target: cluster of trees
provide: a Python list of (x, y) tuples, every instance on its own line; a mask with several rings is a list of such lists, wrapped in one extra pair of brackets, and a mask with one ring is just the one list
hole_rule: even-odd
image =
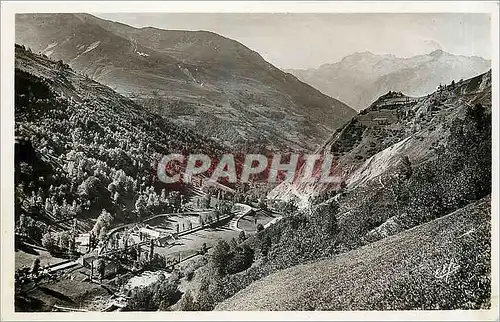
[(219, 200), (217, 204), (215, 206), (215, 210), (219, 211), (222, 215), (226, 215), (230, 213), (231, 212), (234, 205), (234, 203), (230, 201), (224, 200)]
[(123, 248), (119, 252), (108, 255), (109, 259), (116, 263), (120, 263), (121, 265), (133, 270), (139, 271), (144, 269), (153, 270), (164, 270), (168, 268), (172, 265), (170, 259), (163, 255), (155, 253), (155, 245), (153, 239), (145, 249), (137, 244), (132, 245), (127, 234), (124, 234), (121, 239), (122, 240), (111, 238), (110, 243), (116, 243), (115, 248), (120, 243)]
[(324, 256), (328, 256), (335, 253), (338, 242), (338, 237), (340, 230), (337, 222), (338, 204), (334, 201), (319, 205), (300, 211), (293, 212), (287, 217), (266, 229), (259, 232), (257, 236), (259, 249), (261, 254), (266, 260), (273, 261), (275, 265), (284, 268), (300, 263), (306, 260), (318, 258)]
[(266, 182), (267, 183), (261, 184), (256, 184), (248, 183), (240, 185), (234, 195), (232, 201), (247, 204), (253, 203), (255, 204), (259, 204), (259, 202), (266, 200), (267, 195), (275, 186), (274, 184), (270, 184)]
[[(195, 272), (197, 269), (207, 264), (208, 260), (204, 257), (200, 258), (202, 259), (195, 260), (191, 260), (187, 262), (186, 266), (183, 267), (181, 271), (183, 276), (184, 276), (187, 281), (191, 281), (194, 278)], [(205, 243), (205, 247), (206, 249), (206, 245)]]
[(324, 190), (317, 194), (311, 198), (311, 203), (314, 204), (319, 204), (328, 200), (334, 197), (338, 192), (337, 190), (333, 189), (331, 190)]
[(221, 214), (219, 211), (212, 211), (214, 212), (205, 213), (201, 213), (199, 216), (200, 225), (202, 226), (202, 227), (206, 225), (210, 225), (219, 221)]
[(161, 275), (158, 281), (148, 286), (137, 287), (129, 292), (129, 299), (126, 309), (132, 311), (155, 311), (159, 310), (166, 311), (170, 306), (178, 301), (181, 297), (182, 293), (179, 291), (178, 286), (179, 281), (178, 276), (173, 274), (171, 277), (167, 278), (163, 275)]
[(210, 192), (208, 192), (205, 196), (194, 198), (193, 203), (194, 203), (194, 207), (198, 209), (207, 209), (211, 208), (211, 204), (212, 198)]
[(402, 214), (400, 219), (406, 227), (411, 227), (436, 218), (460, 208), (491, 193), (491, 112), (487, 111), (480, 103), (467, 108), (465, 120), (455, 119), (450, 127), (450, 133), (446, 143), (436, 149), (437, 158), (417, 167), (413, 167), (408, 180), (399, 180), (395, 186), (396, 198)]
[[(181, 222), (176, 223), (176, 232), (178, 233), (184, 231), (193, 229), (193, 223), (191, 220), (187, 219), (183, 220), (179, 221)], [(200, 223), (201, 225), (201, 222)]]
[(268, 228), (259, 232), (253, 238), (246, 238), (243, 232), (237, 240), (233, 240), (229, 243), (222, 241), (215, 246), (208, 264), (196, 272), (201, 274), (200, 285), (196, 299), (189, 293), (184, 294), (179, 305), (181, 310), (211, 310), (220, 302), (230, 297), (254, 281), (259, 279), (278, 270), (311, 260), (320, 258), (337, 253), (342, 228), (337, 224), (338, 205), (334, 202), (316, 207), (310, 212), (294, 212)]
[[(206, 225), (214, 225), (218, 223), (222, 217), (227, 216), (231, 212), (233, 205), (232, 201), (222, 200), (218, 199), (214, 210), (210, 212), (200, 214), (199, 217), (200, 224), (202, 227)], [(208, 195), (202, 200), (211, 200), (210, 194)], [(207, 210), (210, 206), (210, 203), (208, 201), (206, 207)]]
[(286, 201), (279, 201), (275, 202), (274, 201), (273, 208), (280, 213), (285, 214), (292, 214), (297, 211), (298, 208), (296, 199), (292, 198), (290, 200)]
[(214, 249), (210, 260), (213, 267), (219, 276), (223, 276), (227, 274), (232, 274), (240, 272), (251, 266), (254, 259), (254, 250), (247, 245), (246, 244), (238, 245), (234, 239), (229, 245), (226, 241), (222, 240), (218, 242)]
[(35, 241), (41, 240), (44, 233), (47, 229), (47, 225), (40, 221), (34, 219), (24, 214), (20, 214), (19, 220), (16, 224), (15, 229), (15, 233), (21, 236), (28, 237)]
[[(75, 240), (78, 233), (76, 227), (76, 218), (71, 230), (55, 231), (48, 227), (46, 228), (47, 232), (42, 235), (40, 239), (42, 246), (46, 248), (51, 254), (66, 256), (72, 258), (78, 253)], [(90, 233), (89, 242), (89, 249), (95, 248), (99, 242), (104, 242), (107, 238), (107, 233), (114, 218), (109, 212), (104, 209), (98, 217)], [(25, 216), (21, 214), (21, 218), (25, 218)], [(19, 225), (21, 228), (23, 225)]]
[(137, 198), (135, 202), (135, 210), (138, 217), (140, 218), (147, 214), (155, 213), (160, 212), (172, 212), (176, 211), (179, 212), (182, 208), (184, 204), (184, 196), (177, 191), (171, 191), (167, 194), (165, 189), (162, 189), (160, 195), (157, 194), (154, 188), (150, 186), (140, 193)]
[(200, 285), (197, 298), (195, 300), (189, 291), (184, 294), (179, 304), (179, 309), (185, 311), (193, 311), (212, 310), (216, 304), (229, 296), (229, 294), (235, 294), (227, 288), (233, 289), (232, 285), (226, 284), (237, 273), (243, 272), (251, 267), (254, 261), (255, 255), (255, 250), (245, 243), (244, 244), (245, 237), (244, 233), (239, 235), (240, 244), (234, 239), (229, 243), (223, 240), (219, 241), (214, 248), (212, 253), (208, 261), (204, 267), (200, 268), (197, 272), (201, 270)]
[(75, 242), (76, 234), (74, 231), (62, 231), (58, 232), (50, 231), (42, 236), (41, 242), (42, 246), (46, 248), (51, 254), (58, 255), (65, 255), (70, 258), (73, 257), (76, 252), (76, 246)]
[(97, 244), (99, 242), (103, 243), (106, 240), (109, 229), (114, 218), (106, 209), (102, 209), (101, 213), (98, 217), (90, 233), (90, 249), (94, 248)]

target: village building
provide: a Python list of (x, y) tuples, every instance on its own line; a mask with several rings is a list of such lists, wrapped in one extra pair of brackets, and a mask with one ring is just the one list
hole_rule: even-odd
[(160, 236), (160, 231), (158, 231), (148, 226), (140, 228), (139, 233), (141, 241), (143, 241), (153, 239), (158, 239)]
[(79, 235), (75, 237), (75, 244), (78, 246), (88, 246), (90, 242), (90, 234), (88, 233), (82, 233), (84, 234), (79, 234)]
[(79, 234), (79, 235), (75, 237), (75, 246), (77, 251), (81, 253), (85, 253), (85, 252), (89, 251), (90, 243), (90, 234), (88, 233), (82, 233), (84, 234)]
[(139, 243), (148, 241), (153, 240), (156, 246), (164, 247), (175, 242), (175, 238), (172, 234), (163, 232), (156, 229), (148, 225), (144, 226), (137, 226), (133, 228), (129, 238), (133, 239), (134, 243)]

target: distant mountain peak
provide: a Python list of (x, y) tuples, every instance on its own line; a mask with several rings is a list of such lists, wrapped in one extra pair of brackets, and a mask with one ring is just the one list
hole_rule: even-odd
[(345, 61), (353, 59), (358, 60), (358, 59), (371, 58), (375, 57), (376, 55), (369, 51), (365, 51), (363, 52), (356, 52), (350, 55), (344, 57), (341, 61)]
[(375, 54), (370, 51), (365, 51), (361, 52), (356, 52), (353, 54), (351, 55), (356, 56), (375, 56)]
[(428, 54), (433, 57), (440, 57), (446, 55), (452, 55), (440, 49), (437, 49)]

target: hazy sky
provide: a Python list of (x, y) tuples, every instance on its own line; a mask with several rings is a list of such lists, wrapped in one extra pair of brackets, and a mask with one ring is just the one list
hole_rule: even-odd
[(322, 64), (336, 62), (345, 56), (355, 52), (370, 51), (374, 53), (389, 54), (404, 57), (427, 53), (436, 49), (441, 49), (451, 53), (470, 56), (474, 54), (491, 60), (490, 29), (490, 17), (486, 14), (468, 14), (456, 13), (434, 14), (296, 14), (278, 13), (274, 14), (192, 13), (105, 13), (96, 15), (102, 18), (121, 22), (137, 27), (150, 26), (165, 29), (208, 30), (236, 40), (259, 53), (268, 61), (280, 68), (304, 68), (317, 67)]

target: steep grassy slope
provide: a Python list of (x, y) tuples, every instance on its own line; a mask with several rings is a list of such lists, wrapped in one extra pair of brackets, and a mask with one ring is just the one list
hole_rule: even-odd
[(407, 58), (402, 58), (391, 55), (376, 55), (369, 52), (351, 54), (335, 64), (325, 64), (316, 69), (300, 70), (288, 70), (294, 75), (317, 88), (327, 95), (340, 99), (359, 111), (365, 108), (381, 95), (389, 91), (400, 91), (411, 96), (421, 96), (433, 92), (439, 84), (444, 84), (472, 77), (486, 71), (491, 68), (491, 61), (476, 56), (470, 57), (450, 54), (441, 50), (437, 50), (425, 55), (419, 55)]
[(103, 20), (86, 14), (30, 14), (16, 16), (16, 41), (57, 60), (61, 59), (72, 67), (132, 98), (154, 112), (191, 127), (208, 136), (245, 147), (248, 141), (271, 147), (288, 147), (300, 149), (313, 149), (333, 130), (356, 113), (344, 104), (323, 94), (289, 74), (284, 73), (264, 60), (259, 54), (232, 40), (210, 32), (173, 31), (150, 28), (137, 29), (121, 24)]
[(343, 254), (331, 259), (293, 267), (271, 275), (254, 283), (231, 298), (217, 306), (217, 310), (382, 310), (435, 309), (485, 309), (490, 307), (489, 297), (491, 279), (490, 244), (490, 199), (486, 198), (446, 216), (364, 247)]

